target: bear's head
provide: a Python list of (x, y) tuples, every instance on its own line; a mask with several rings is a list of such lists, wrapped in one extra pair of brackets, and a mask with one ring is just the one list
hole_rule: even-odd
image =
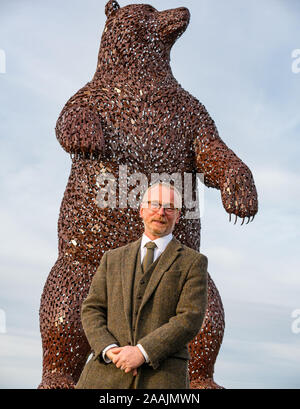
[(117, 66), (127, 66), (136, 64), (137, 60), (142, 61), (147, 64), (164, 59), (169, 61), (169, 57), (171, 48), (175, 42), (184, 32), (189, 24), (190, 16), (189, 10), (183, 7), (160, 11), (147, 4), (134, 4), (120, 7), (117, 1), (111, 0), (106, 4), (105, 11), (107, 19), (102, 36), (98, 63), (98, 67), (109, 64)]

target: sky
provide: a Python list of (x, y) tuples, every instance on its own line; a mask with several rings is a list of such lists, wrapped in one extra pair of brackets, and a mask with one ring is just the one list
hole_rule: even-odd
[[(201, 222), (201, 252), (209, 258), (208, 270), (220, 293), (225, 311), (225, 334), (215, 367), (214, 380), (226, 388), (246, 389), (259, 388), (300, 388), (300, 272), (299, 251), (300, 209), (299, 143), (300, 120), (299, 102), (300, 96), (300, 33), (300, 3), (296, 0), (270, 0), (243, 2), (236, 0), (153, 0), (149, 3), (159, 10), (184, 6), (192, 12), (189, 27), (170, 52), (172, 72), (182, 87), (203, 103), (216, 123), (221, 138), (251, 169), (258, 190), (259, 210), (253, 222), (246, 225), (229, 223), (228, 215), (223, 208), (219, 190), (205, 188)], [(36, 388), (41, 380), (42, 352), (39, 324), (39, 303), (44, 284), (57, 256), (57, 224), (60, 206), (71, 168), (71, 159), (56, 140), (54, 129), (59, 113), (69, 98), (92, 78), (95, 71), (100, 40), (105, 22), (104, 9), (106, 2), (100, 0), (64, 1), (0, 0), (0, 213), (1, 217), (0, 276), (0, 388)], [(120, 7), (140, 1), (120, 2)]]

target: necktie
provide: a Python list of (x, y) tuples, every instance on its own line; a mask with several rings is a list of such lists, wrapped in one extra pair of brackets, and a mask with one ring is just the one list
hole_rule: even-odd
[(149, 266), (153, 263), (154, 255), (154, 249), (157, 247), (155, 243), (150, 241), (145, 246), (147, 249), (146, 255), (144, 257), (143, 262), (142, 264), (144, 273), (146, 272)]

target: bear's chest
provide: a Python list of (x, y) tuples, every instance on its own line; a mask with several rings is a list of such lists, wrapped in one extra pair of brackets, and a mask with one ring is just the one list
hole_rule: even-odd
[(186, 162), (190, 161), (191, 151), (192, 128), (190, 120), (190, 107), (187, 100), (182, 95), (175, 93), (167, 93), (160, 95), (154, 93), (148, 98), (131, 97), (119, 95), (118, 97), (112, 98), (103, 103), (103, 108), (101, 113), (106, 147), (106, 154), (113, 159), (147, 163), (152, 166), (158, 163), (160, 163), (167, 168), (171, 160), (186, 166)]

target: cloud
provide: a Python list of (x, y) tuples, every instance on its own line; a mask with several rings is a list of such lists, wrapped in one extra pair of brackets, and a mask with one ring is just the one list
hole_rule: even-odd
[[(216, 373), (215, 380), (220, 384), (227, 388), (263, 389), (282, 388), (293, 388), (298, 389), (300, 385), (297, 374), (298, 374), (300, 350), (299, 345), (291, 346), (291, 343), (257, 342), (250, 342), (232, 338), (228, 341), (224, 341), (223, 349), (226, 349), (226, 354), (222, 361), (216, 365)], [(269, 369), (267, 375), (265, 368)]]
[(225, 334), (215, 369), (215, 380), (222, 385), (229, 388), (299, 388), (299, 379), (298, 372), (300, 355), (299, 344), (300, 335), (293, 334), (291, 330), (291, 310), (284, 305), (259, 302), (248, 302), (246, 298), (239, 300), (233, 298), (225, 300)]
[(9, 389), (22, 388), (31, 388), (36, 389), (41, 380), (42, 357), (41, 343), (38, 334), (30, 332), (17, 330), (11, 333), (0, 335), (0, 358), (1, 362), (0, 377), (0, 387)]
[(262, 199), (269, 202), (269, 205), (277, 206), (281, 207), (283, 202), (286, 208), (291, 207), (298, 211), (297, 203), (300, 199), (300, 190), (296, 187), (300, 186), (300, 175), (292, 170), (276, 167), (275, 166), (271, 167), (266, 166), (256, 168), (256, 181), (259, 188), (262, 193)]

